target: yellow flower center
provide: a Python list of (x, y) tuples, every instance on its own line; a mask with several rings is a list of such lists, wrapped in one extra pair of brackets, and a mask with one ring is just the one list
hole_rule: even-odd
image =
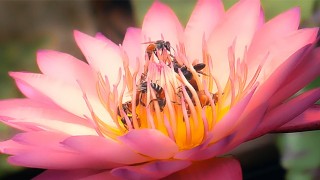
[[(115, 139), (131, 130), (148, 128), (157, 129), (175, 141), (180, 149), (190, 149), (202, 143), (210, 131), (212, 131), (216, 123), (220, 121), (233, 105), (243, 97), (253, 85), (259, 73), (261, 68), (258, 68), (255, 76), (247, 83), (247, 67), (245, 64), (235, 65), (234, 57), (230, 56), (230, 74), (228, 82), (224, 88), (221, 87), (216, 77), (213, 76), (212, 59), (203, 46), (203, 58), (201, 62), (194, 61), (194, 64), (189, 63), (183, 45), (174, 50), (168, 42), (160, 40), (159, 41), (148, 43), (146, 49), (145, 66), (137, 68), (135, 72), (130, 72), (129, 67), (128, 58), (125, 52), (122, 50), (124, 66), (124, 75), (119, 71), (118, 83), (111, 88), (107, 78), (104, 78), (99, 75), (99, 81), (97, 84), (97, 91), (101, 102), (112, 117), (116, 127), (112, 127), (103, 121), (92, 112), (94, 122), (100, 135)], [(123, 86), (119, 94), (117, 89), (122, 79)], [(124, 101), (124, 96), (130, 96), (129, 101)], [(233, 52), (233, 48), (230, 48), (230, 52)], [(142, 68), (142, 73), (140, 72), (140, 68)]]

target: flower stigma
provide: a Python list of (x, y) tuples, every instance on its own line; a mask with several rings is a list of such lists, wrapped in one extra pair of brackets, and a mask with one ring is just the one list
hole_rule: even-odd
[[(119, 71), (117, 83), (111, 86), (107, 77), (98, 74), (99, 79), (96, 86), (97, 91), (100, 101), (111, 116), (116, 127), (111, 126), (99, 118), (94, 112), (87, 99), (84, 94), (85, 99), (93, 118), (98, 133), (102, 136), (115, 139), (120, 136), (132, 130), (142, 129), (147, 128), (156, 129), (172, 139), (178, 146), (181, 150), (190, 149), (201, 144), (214, 128), (216, 123), (220, 121), (229, 110), (242, 98), (247, 94), (256, 82), (262, 66), (258, 67), (254, 75), (249, 80), (247, 66), (244, 60), (236, 59), (234, 55), (234, 45), (229, 48), (229, 77), (226, 84), (223, 88), (218, 81), (213, 75), (214, 68), (211, 57), (207, 51), (206, 42), (203, 41), (202, 53), (203, 57), (201, 60), (196, 59), (192, 61), (188, 60), (183, 43), (174, 49), (170, 44), (170, 41), (160, 40), (143, 43), (146, 47), (145, 54), (145, 63), (143, 68), (137, 59), (137, 63), (138, 67), (132, 73), (129, 68), (129, 59), (124, 50), (120, 47), (122, 56), (124, 73), (120, 70)], [(122, 81), (122, 87), (119, 86)]]

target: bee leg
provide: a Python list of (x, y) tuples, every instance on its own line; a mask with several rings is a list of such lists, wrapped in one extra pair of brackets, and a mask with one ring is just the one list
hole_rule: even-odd
[(201, 71), (196, 72), (199, 74), (205, 75), (203, 76), (209, 76), (207, 74)]
[(145, 107), (146, 107), (146, 105), (142, 100), (140, 97), (140, 104)]

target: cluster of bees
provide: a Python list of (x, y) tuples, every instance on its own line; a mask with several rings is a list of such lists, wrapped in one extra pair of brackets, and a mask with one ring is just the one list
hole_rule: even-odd
[[(146, 53), (149, 59), (154, 55), (158, 58), (158, 52), (162, 52), (165, 50), (170, 53), (171, 58), (168, 66), (172, 66), (175, 72), (175, 73), (179, 73), (179, 69), (187, 80), (192, 86), (197, 93), (200, 103), (202, 107), (210, 105), (210, 101), (209, 97), (205, 94), (204, 90), (199, 90), (198, 86), (191, 71), (184, 65), (179, 64), (175, 57), (171, 53), (172, 48), (169, 41), (159, 40), (154, 42), (148, 42), (148, 45), (146, 49)], [(140, 78), (140, 83), (137, 87), (136, 96), (136, 100), (135, 102), (136, 106), (140, 105), (145, 107), (148, 105), (142, 100), (146, 97), (147, 89), (147, 80), (146, 82), (147, 72), (143, 72)], [(155, 92), (156, 98), (151, 100), (148, 104), (150, 104), (157, 100), (161, 113), (166, 105), (166, 101), (164, 89), (158, 84), (154, 82), (150, 82), (150, 86), (153, 90)], [(124, 103), (123, 102), (122, 107), (125, 114), (131, 123), (133, 128), (132, 112), (133, 110), (132, 105), (132, 101), (128, 101)], [(207, 75), (201, 71), (207, 66), (203, 63), (199, 63), (192, 66), (198, 74)], [(118, 108), (118, 115), (126, 129), (128, 128), (126, 121), (126, 117), (121, 115), (119, 106)], [(188, 95), (195, 105), (193, 96), (189, 88), (185, 86), (185, 89)], [(215, 104), (218, 100), (217, 94), (211, 94), (211, 97), (214, 101)], [(178, 92), (180, 97), (182, 93), (182, 88), (180, 87)], [(139, 123), (140, 120), (137, 114), (136, 118)], [(186, 106), (188, 114), (191, 112)]]

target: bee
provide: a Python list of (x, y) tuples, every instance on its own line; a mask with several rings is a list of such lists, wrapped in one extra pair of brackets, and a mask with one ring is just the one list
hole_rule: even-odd
[[(163, 52), (164, 50), (168, 51), (170, 56), (173, 57), (173, 55), (171, 53), (171, 49), (174, 49), (171, 46), (169, 41), (159, 40), (156, 41), (146, 42), (143, 44), (149, 44), (146, 49), (146, 53), (147, 53), (149, 59), (151, 59), (152, 54), (155, 54), (157, 58), (158, 56), (157, 51), (159, 51)], [(172, 61), (167, 59), (166, 64), (167, 62), (171, 63), (169, 62)]]
[[(205, 94), (204, 90), (200, 90), (202, 91), (197, 91), (197, 93), (201, 106), (201, 107), (208, 106), (210, 105), (210, 101), (209, 97)], [(210, 93), (211, 97), (213, 100), (215, 105), (217, 104), (218, 100), (218, 95), (217, 93), (211, 94), (213, 93)]]
[[(184, 65), (180, 65), (176, 59), (173, 59), (172, 61), (173, 67), (175, 72), (178, 73), (179, 68), (180, 69), (182, 73), (185, 77), (187, 80), (191, 80), (193, 77), (192, 72)], [(197, 73), (205, 75), (201, 70), (203, 70), (204, 69), (206, 65), (203, 63), (200, 63), (193, 65), (193, 67)]]
[[(165, 94), (163, 88), (159, 85), (157, 83), (151, 82), (150, 85), (152, 89), (156, 92), (156, 99), (151, 100), (149, 103), (149, 104), (157, 100), (161, 111), (163, 111), (163, 109), (166, 104)], [(143, 106), (146, 106), (146, 103), (142, 100), (145, 99), (146, 99), (147, 87), (147, 82), (145, 81), (139, 85), (138, 90), (136, 94), (136, 103), (137, 105), (140, 104)]]
[[(133, 102), (129, 101), (122, 104), (122, 106), (123, 110), (130, 121), (131, 122), (131, 126), (134, 127), (133, 122), (132, 107), (132, 103)], [(128, 129), (128, 127), (125, 117), (121, 116), (120, 109), (118, 106), (117, 113), (120, 118), (121, 118), (121, 122), (122, 122), (126, 129)], [(136, 115), (136, 118), (139, 124), (140, 121), (138, 115)]]
[(149, 43), (149, 44), (146, 49), (146, 51), (149, 56), (150, 59), (151, 56), (153, 52), (156, 56), (157, 55), (156, 52), (158, 50), (162, 50), (160, 51), (167, 50), (169, 53), (171, 50), (171, 46), (169, 41), (159, 40), (158, 40), (154, 42), (153, 41), (149, 42), (145, 42), (145, 43)]
[(145, 106), (146, 106), (146, 103), (143, 102), (143, 99), (145, 99), (145, 96), (147, 92), (147, 81), (142, 81), (138, 86), (136, 94), (136, 105), (142, 104), (140, 105)]
[[(184, 65), (180, 65), (175, 58), (172, 62), (174, 70), (177, 74), (179, 71), (179, 69), (187, 80), (193, 87), (197, 92), (199, 89), (195, 79), (194, 78), (192, 72)], [(193, 66), (193, 67), (197, 73), (205, 75), (202, 71), (205, 67), (206, 65), (203, 63), (199, 63), (194, 65)]]
[[(201, 107), (208, 106), (210, 106), (210, 98), (206, 95), (204, 90), (199, 90), (201, 91), (196, 91), (198, 97), (200, 102)], [(193, 95), (188, 87), (185, 87), (185, 88), (187, 95), (188, 96), (189, 96), (192, 101), (192, 104), (195, 105), (196, 105), (195, 100), (193, 96)], [(215, 105), (217, 104), (218, 100), (218, 93), (210, 93), (210, 95)], [(189, 107), (188, 103), (184, 103), (186, 104), (186, 108), (188, 115), (190, 115), (191, 111)], [(182, 91), (182, 87), (179, 87), (178, 94), (178, 95), (180, 98), (182, 94), (183, 95)]]
[(157, 101), (159, 105), (160, 110), (162, 113), (164, 106), (165, 108), (166, 102), (165, 93), (162, 87), (156, 83), (152, 83), (152, 81), (150, 85), (156, 93), (156, 99), (151, 100), (149, 104), (153, 102), (153, 101)]

